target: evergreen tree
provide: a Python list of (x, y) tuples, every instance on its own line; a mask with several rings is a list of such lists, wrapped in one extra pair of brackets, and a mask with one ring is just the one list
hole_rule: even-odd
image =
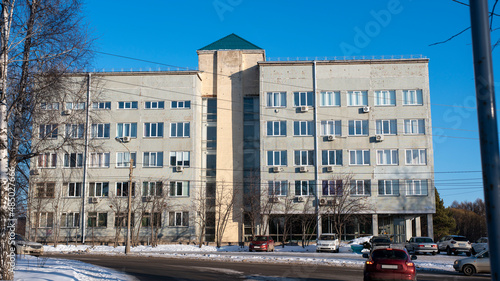
[(442, 199), (440, 197), (436, 187), (435, 189), (436, 211), (433, 221), (434, 235), (435, 242), (436, 241), (444, 236), (454, 234), (456, 233), (456, 222), (450, 209), (445, 207)]

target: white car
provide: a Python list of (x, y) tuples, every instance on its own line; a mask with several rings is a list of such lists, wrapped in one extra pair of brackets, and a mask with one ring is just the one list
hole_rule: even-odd
[(408, 251), (408, 252), (417, 254), (420, 253), (424, 254), (426, 253), (430, 253), (433, 255), (437, 254), (438, 250), (437, 245), (438, 244), (434, 243), (433, 239), (429, 237), (411, 237), (413, 238), (409, 239), (405, 246)]
[(339, 241), (338, 236), (337, 234), (329, 233), (322, 233), (317, 241), (316, 248), (316, 252), (326, 251), (331, 252), (338, 253), (339, 251)]
[(442, 238), (437, 242), (438, 248), (438, 252), (446, 252), (447, 255), (451, 255), (452, 253), (456, 255), (460, 254), (458, 253), (464, 253), (468, 256), (472, 255), (471, 254), (471, 248), (472, 248), (471, 244), (467, 238), (463, 236), (453, 235), (449, 235)]
[(471, 251), (473, 255), (474, 255), (483, 251), (484, 250), (488, 249), (488, 237), (481, 237), (474, 243), (472, 243), (472, 247)]

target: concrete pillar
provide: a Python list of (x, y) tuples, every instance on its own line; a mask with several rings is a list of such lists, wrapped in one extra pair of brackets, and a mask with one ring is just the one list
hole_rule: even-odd
[(317, 228), (318, 234), (317, 232), (317, 237), (318, 237), (323, 233), (322, 228), (322, 215), (320, 214), (318, 214), (317, 219), (318, 224)]
[(406, 218), (405, 221), (406, 226), (405, 233), (405, 241), (401, 241), (404, 242), (405, 242), (411, 238), (412, 234), (412, 223), (411, 218)]
[(417, 236), (422, 236), (421, 231), (421, 220), (420, 216), (419, 216), (415, 218), (416, 235)]
[(373, 214), (372, 217), (372, 233), (374, 236), (379, 235), (378, 219), (378, 215), (377, 214)]
[(261, 235), (269, 235), (269, 215), (264, 215), (262, 220), (262, 224), (260, 228), (258, 233)]
[(427, 225), (428, 231), (427, 229), (428, 235), (429, 237), (434, 238), (433, 227), (433, 215), (431, 214), (427, 214)]

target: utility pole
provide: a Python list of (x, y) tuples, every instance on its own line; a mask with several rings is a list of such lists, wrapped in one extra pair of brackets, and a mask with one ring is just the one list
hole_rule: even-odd
[(470, 0), (470, 8), (472, 39), (477, 109), (478, 117), (482, 167), (483, 175), (484, 195), (486, 207), (486, 219), (487, 217), (489, 251), (491, 264), (491, 280), (499, 280), (500, 264), (500, 220), (500, 166), (498, 133), (494, 89), (494, 82), (491, 49), (488, 2), (487, 0)]
[(134, 158), (133, 160), (132, 154), (128, 148), (125, 144), (129, 141), (129, 138), (123, 137), (116, 137), (115, 140), (123, 145), (128, 152), (129, 153), (130, 161), (129, 172), (128, 193), (128, 204), (127, 211), (128, 209), (127, 220), (127, 234), (126, 241), (125, 254), (129, 254), (130, 252), (131, 236), (131, 218), (132, 192), (133, 188), (132, 184), (133, 166)]

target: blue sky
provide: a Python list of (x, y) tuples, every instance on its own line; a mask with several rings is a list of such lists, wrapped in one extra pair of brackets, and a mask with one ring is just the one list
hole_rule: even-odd
[[(233, 32), (266, 50), (266, 56), (271, 58), (328, 57), (351, 55), (359, 56), (402, 55), (423, 55), (431, 59), (429, 64), (435, 164), (435, 184), (446, 205), (450, 205), (454, 201), (473, 201), (477, 198), (483, 198), (479, 144), (477, 124), (472, 56), (471, 33), (467, 31), (446, 43), (434, 46), (429, 45), (446, 39), (470, 26), (469, 8), (451, 0), (395, 0), (319, 1), (205, 0), (193, 1), (148, 0), (139, 2), (127, 0), (114, 1), (85, 0), (85, 16), (91, 30), (97, 38), (96, 47), (97, 51), (149, 61), (154, 63), (127, 59), (97, 53), (94, 63), (95, 69), (108, 71), (166, 69), (167, 65), (197, 68), (197, 50)], [(500, 37), (500, 30), (492, 32), (492, 41), (496, 42)], [(494, 67), (498, 66), (495, 60), (500, 51), (499, 47), (493, 51)], [(493, 27), (500, 27), (500, 16), (493, 19)], [(494, 75), (498, 85), (500, 76)]]

